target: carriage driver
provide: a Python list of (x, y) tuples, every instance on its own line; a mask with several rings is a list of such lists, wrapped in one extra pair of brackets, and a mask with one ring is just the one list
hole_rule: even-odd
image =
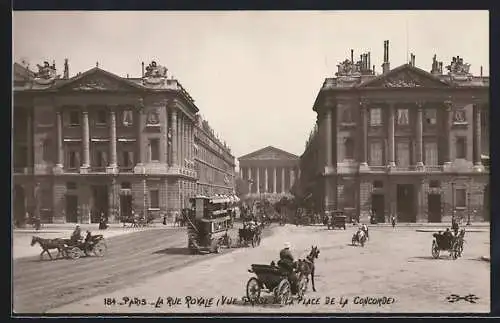
[(287, 275), (291, 285), (292, 294), (295, 294), (296, 292), (298, 280), (294, 272), (294, 268), (296, 265), (292, 254), (290, 250), (291, 249), (291, 245), (288, 241), (280, 252), (280, 259), (278, 265)]
[(73, 232), (70, 239), (72, 243), (76, 243), (82, 240), (83, 238), (82, 239), (81, 229), (79, 225), (77, 224), (74, 231)]

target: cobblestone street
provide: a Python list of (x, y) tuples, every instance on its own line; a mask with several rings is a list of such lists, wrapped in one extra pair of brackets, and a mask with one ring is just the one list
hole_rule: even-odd
[[(489, 255), (489, 228), (476, 229), (466, 233), (464, 256), (454, 261), (444, 251), (438, 260), (431, 257), (432, 232), (417, 232), (415, 228), (370, 227), (370, 239), (364, 248), (351, 246), (350, 241), (355, 228), (348, 226), (346, 230), (329, 231), (320, 226), (300, 227), (288, 225), (284, 227), (275, 227), (273, 235), (264, 239), (258, 248), (242, 248), (218, 257), (209, 257), (205, 260), (149, 279), (115, 292), (86, 299), (52, 310), (53, 313), (172, 313), (231, 312), (263, 313), (268, 312), (326, 313), (335, 312), (387, 312), (406, 313), (451, 312), (483, 313), (490, 311), (490, 263), (482, 260), (482, 256)], [(310, 286), (302, 302), (284, 306), (270, 305), (245, 305), (242, 300), (245, 295), (245, 286), (251, 274), (247, 271), (252, 263), (268, 264), (273, 260), (277, 260), (279, 251), (286, 241), (292, 242), (294, 257), (305, 257), (312, 245), (317, 245), (321, 251), (316, 263), (316, 286), (317, 292), (313, 292)], [(164, 305), (118, 305), (123, 297), (145, 299), (147, 303), (155, 303), (160, 297)], [(452, 294), (463, 296), (472, 294), (478, 297), (475, 304), (461, 299), (454, 303), (448, 302), (446, 298)], [(361, 303), (367, 297), (387, 297), (392, 304), (378, 305)], [(204, 305), (186, 305), (186, 296), (204, 297)], [(221, 305), (222, 296), (236, 299), (235, 305)], [(168, 306), (167, 297), (180, 298), (180, 304)], [(335, 304), (326, 305), (327, 298), (335, 298)], [(340, 299), (347, 300), (344, 306), (339, 304)], [(111, 305), (105, 305), (106, 297)], [(266, 299), (268, 294), (261, 294)], [(112, 305), (114, 299), (117, 303)]]

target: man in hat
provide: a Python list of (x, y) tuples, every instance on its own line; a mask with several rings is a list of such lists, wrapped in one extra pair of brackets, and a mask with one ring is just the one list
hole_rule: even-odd
[(73, 232), (70, 239), (73, 244), (75, 244), (81, 241), (82, 240), (81, 229), (79, 225), (77, 224), (74, 231)]
[(278, 265), (282, 271), (286, 273), (291, 284), (291, 288), (292, 294), (295, 294), (297, 289), (297, 284), (298, 280), (294, 272), (294, 269), (296, 265), (293, 256), (291, 252), (291, 244), (288, 242), (286, 242), (283, 249), (280, 252), (280, 260), (278, 261)]

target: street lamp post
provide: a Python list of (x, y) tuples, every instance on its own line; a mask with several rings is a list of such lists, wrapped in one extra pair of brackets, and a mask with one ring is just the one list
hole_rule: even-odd
[(471, 225), (470, 220), (470, 214), (471, 212), (470, 207), (471, 195), (469, 191), (467, 194), (468, 212), (467, 210), (468, 217), (466, 225)]

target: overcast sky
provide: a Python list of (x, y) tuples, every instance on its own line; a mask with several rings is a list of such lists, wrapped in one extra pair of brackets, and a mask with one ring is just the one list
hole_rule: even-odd
[(99, 61), (99, 67), (121, 76), (140, 77), (142, 60), (147, 64), (153, 59), (167, 67), (172, 75), (181, 82), (195, 100), (201, 114), (230, 146), (234, 155), (238, 157), (269, 145), (277, 147), (298, 155), (303, 153), (306, 140), (316, 119), (312, 106), (325, 77), (333, 77), (338, 62), (349, 57), (351, 47), (357, 59), (362, 52), (371, 51), (371, 63), (376, 65), (376, 73), (381, 72), (384, 40), (389, 40), (391, 69), (408, 61), (408, 53), (415, 53), (417, 67), (430, 71), (433, 54), (447, 66), (453, 56), (460, 56), (471, 65), (471, 72), (478, 74), (482, 65), (485, 76), (489, 74), (489, 16), (487, 11), (293, 11), (160, 12), (40, 12), (13, 12), (13, 56), (16, 61), (26, 59), (32, 68), (44, 60), (55, 60), (58, 73), (62, 73), (64, 58), (69, 58), (70, 76), (94, 67)]

